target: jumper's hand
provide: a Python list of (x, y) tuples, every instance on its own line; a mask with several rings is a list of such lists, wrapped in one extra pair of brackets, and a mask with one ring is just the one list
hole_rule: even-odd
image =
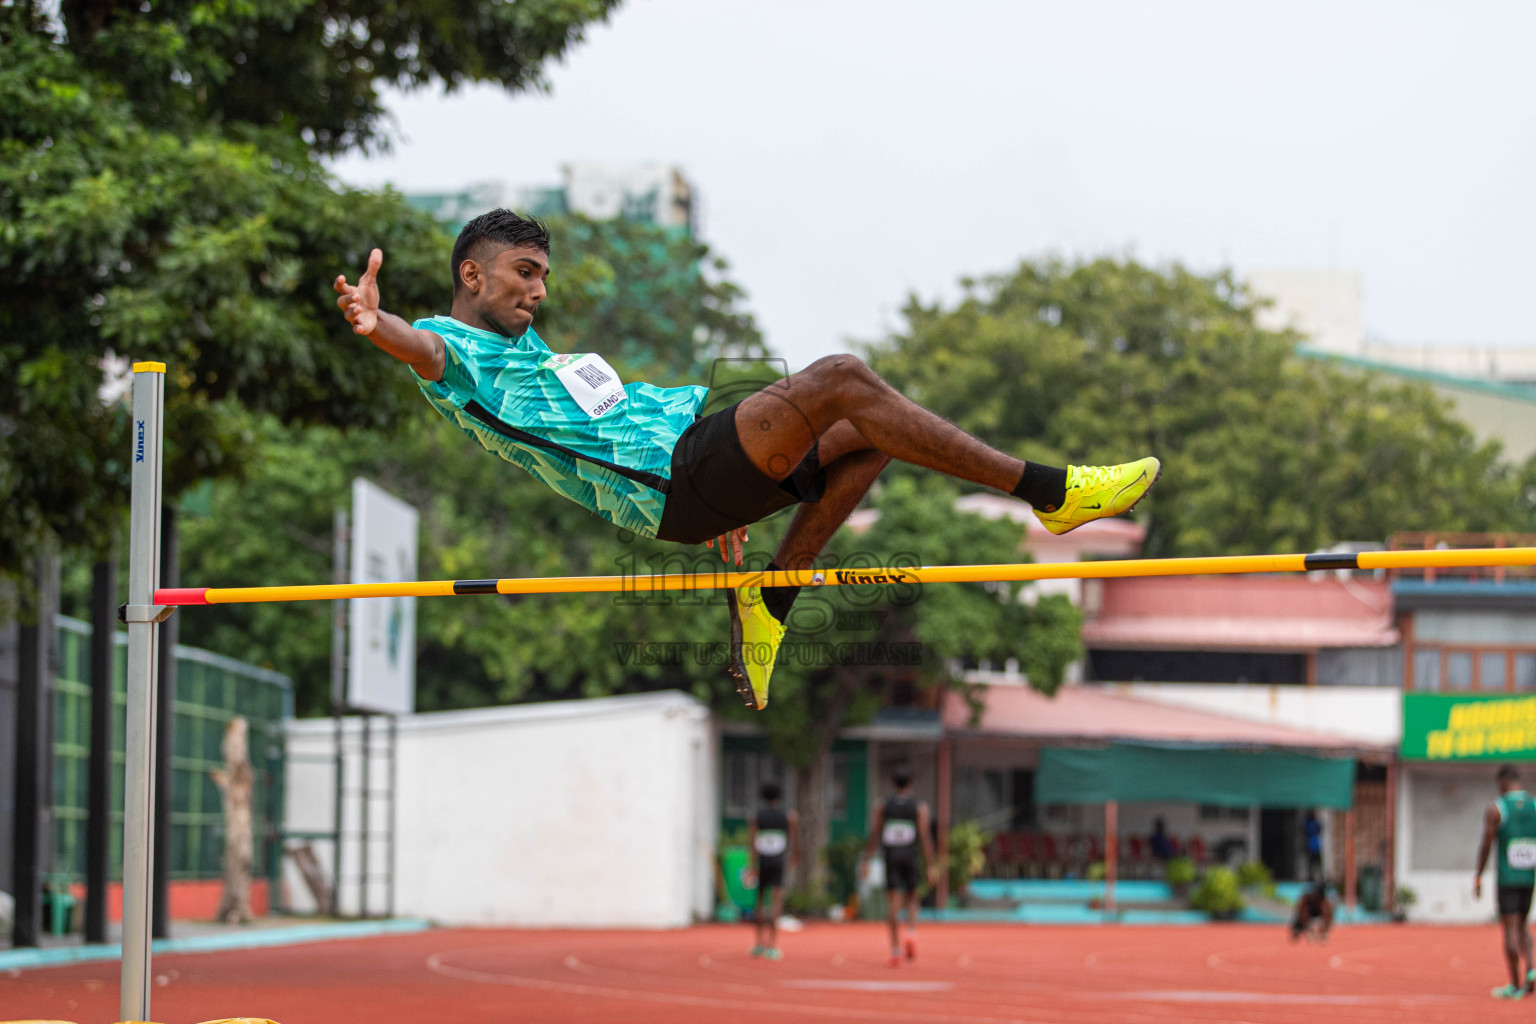
[[(734, 565), (741, 566), (743, 561), (744, 545), (748, 539), (747, 527), (743, 527), (730, 531), (718, 538), (722, 560), (728, 563), (731, 561), (731, 548), (734, 544)], [(716, 540), (709, 540), (705, 542), (707, 547), (714, 547)]]
[(1474, 877), (1473, 882), (1473, 895), (1475, 899), (1480, 899), (1481, 895), (1481, 876), (1479, 875)]
[(334, 283), (334, 287), (338, 294), (337, 304), (353, 327), (355, 334), (370, 335), (377, 327), (380, 300), (376, 277), (383, 260), (382, 250), (375, 248), (370, 253), (367, 267), (355, 287), (348, 284), (344, 275), (339, 275)]

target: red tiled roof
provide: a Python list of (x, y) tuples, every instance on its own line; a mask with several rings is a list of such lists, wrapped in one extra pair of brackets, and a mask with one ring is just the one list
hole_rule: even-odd
[(1321, 749), (1359, 749), (1371, 746), (1356, 739), (1219, 715), (1121, 695), (1090, 685), (1065, 686), (1052, 698), (1027, 687), (995, 685), (984, 689), (985, 708), (978, 724), (971, 724), (967, 702), (951, 696), (945, 703), (943, 721), (946, 729), (977, 734), (1033, 739), (1051, 742), (1082, 741), (1120, 741), (1154, 743), (1181, 743)]
[(1083, 627), (1083, 642), (1093, 648), (1231, 649), (1246, 650), (1307, 650), (1323, 648), (1392, 646), (1400, 639), (1393, 625), (1391, 591), (1385, 580), (1298, 575), (1294, 576), (1172, 577), (1105, 579), (1096, 612)]

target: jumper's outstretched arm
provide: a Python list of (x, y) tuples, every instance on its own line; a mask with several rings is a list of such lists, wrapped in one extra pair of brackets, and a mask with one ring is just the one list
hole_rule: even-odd
[(370, 253), (368, 264), (356, 286), (349, 285), (344, 275), (338, 275), (333, 285), (338, 295), (337, 304), (356, 333), (367, 337), (379, 348), (395, 358), (408, 364), (424, 380), (441, 381), (445, 367), (445, 350), (442, 338), (433, 332), (416, 329), (401, 318), (381, 309), (376, 275), (382, 264), (383, 256), (381, 249), (375, 248)]

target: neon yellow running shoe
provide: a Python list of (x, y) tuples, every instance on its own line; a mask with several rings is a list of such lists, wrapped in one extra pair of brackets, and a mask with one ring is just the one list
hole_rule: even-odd
[(767, 609), (763, 602), (760, 587), (753, 586), (727, 592), (731, 624), (731, 642), (729, 674), (736, 682), (738, 691), (749, 709), (762, 710), (767, 706), (770, 678), (786, 629)]
[(1121, 515), (1131, 511), (1157, 480), (1161, 467), (1158, 458), (1148, 457), (1129, 463), (1112, 466), (1068, 466), (1067, 472), (1066, 498), (1060, 507), (1049, 513), (1034, 508), (1034, 514), (1051, 533), (1061, 535), (1094, 520)]

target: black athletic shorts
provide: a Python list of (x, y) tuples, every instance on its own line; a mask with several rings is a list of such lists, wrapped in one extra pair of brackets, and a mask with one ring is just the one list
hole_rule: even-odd
[(670, 471), (671, 482), (658, 531), (659, 539), (694, 545), (762, 520), (777, 511), (799, 502), (819, 500), (826, 482), (815, 444), (783, 481), (776, 481), (754, 466), (742, 448), (735, 423), (736, 404), (697, 421), (681, 435), (672, 455)]
[(885, 866), (887, 891), (915, 892), (918, 887), (918, 863), (916, 857), (900, 857), (896, 858), (887, 858)]
[(1499, 914), (1504, 915), (1519, 915), (1522, 920), (1528, 917), (1532, 905), (1533, 887), (1527, 886), (1501, 886), (1497, 887), (1497, 899)]
[(758, 892), (761, 894), (774, 887), (783, 887), (785, 877), (785, 863), (781, 860), (776, 859), (772, 861), (760, 860), (758, 871)]

